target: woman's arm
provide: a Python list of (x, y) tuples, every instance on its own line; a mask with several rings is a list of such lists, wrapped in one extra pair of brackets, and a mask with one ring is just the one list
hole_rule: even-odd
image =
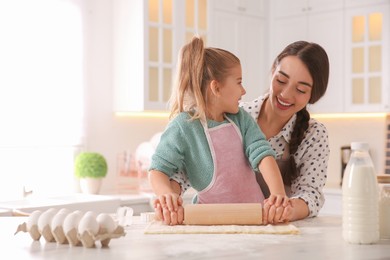
[(325, 201), (323, 190), (326, 182), (328, 161), (330, 152), (328, 140), (328, 133), (326, 127), (322, 124), (312, 119), (311, 121), (306, 135), (298, 148), (296, 157), (294, 155), (299, 172), (298, 177), (292, 181), (290, 192), (290, 198), (299, 199), (298, 213), (294, 214), (294, 220), (301, 219), (302, 217), (312, 217), (317, 216)]

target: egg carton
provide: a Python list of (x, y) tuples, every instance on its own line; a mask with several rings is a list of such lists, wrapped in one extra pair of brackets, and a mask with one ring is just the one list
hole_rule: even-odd
[(55, 242), (59, 244), (68, 244), (71, 246), (83, 246), (87, 248), (91, 248), (96, 246), (96, 241), (100, 241), (102, 247), (107, 247), (111, 239), (118, 238), (125, 235), (123, 226), (117, 224), (109, 214), (101, 213), (96, 216), (94, 212), (89, 211), (84, 214), (79, 210), (71, 212), (64, 208), (58, 211), (52, 208), (42, 212), (39, 209), (31, 213), (26, 222), (19, 225), (16, 230), (15, 235), (19, 232), (28, 232), (33, 240), (39, 241), (42, 236), (47, 243)]

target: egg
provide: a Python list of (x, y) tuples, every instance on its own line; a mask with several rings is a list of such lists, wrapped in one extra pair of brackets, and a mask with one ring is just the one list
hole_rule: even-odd
[(82, 215), (81, 211), (74, 211), (66, 216), (63, 223), (63, 229), (65, 234), (66, 234), (71, 230), (74, 228), (77, 230), (78, 228), (79, 222), (82, 217)]
[(89, 214), (85, 214), (81, 219), (78, 226), (78, 230), (79, 234), (83, 234), (86, 231), (90, 232), (91, 234), (95, 235), (98, 233), (99, 229), (99, 225), (96, 219), (93, 215)]
[(63, 223), (65, 219), (68, 214), (66, 211), (59, 211), (58, 213), (53, 216), (51, 223), (51, 230), (53, 231), (56, 227), (60, 226), (61, 228), (63, 225)]
[(100, 213), (96, 218), (97, 221), (100, 226), (101, 227), (106, 229), (107, 233), (113, 233), (117, 227), (116, 223), (110, 215), (105, 213)]
[(52, 218), (53, 218), (56, 213), (56, 209), (52, 208), (49, 209), (45, 211), (39, 216), (38, 223), (37, 222), (39, 232), (41, 232), (42, 234), (43, 229), (47, 226), (49, 226), (50, 228)]
[(96, 214), (92, 211), (88, 211), (83, 215), (86, 216), (91, 216), (95, 218), (96, 218)]
[(42, 213), (42, 211), (38, 210), (36, 210), (32, 212), (27, 220), (26, 224), (27, 228), (27, 230), (30, 230), (32, 226), (36, 225), (38, 224), (38, 220), (40, 216)]
[(69, 214), (70, 213), (69, 209), (65, 208), (61, 208), (58, 212), (57, 214), (61, 213), (65, 213)]

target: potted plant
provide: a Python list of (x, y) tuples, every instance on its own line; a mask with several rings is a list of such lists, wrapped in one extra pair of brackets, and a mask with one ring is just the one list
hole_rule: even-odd
[(83, 193), (98, 194), (101, 186), (102, 179), (106, 176), (108, 169), (106, 159), (101, 154), (93, 152), (82, 152), (77, 155), (75, 160), (74, 169), (74, 173), (76, 177), (80, 180), (80, 187)]

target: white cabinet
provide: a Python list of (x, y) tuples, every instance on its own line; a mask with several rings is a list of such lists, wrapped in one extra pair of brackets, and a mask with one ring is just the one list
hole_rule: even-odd
[(389, 24), (390, 4), (383, 4), (367, 6), (355, 8), (349, 8), (346, 12), (346, 20), (345, 29), (346, 33), (345, 44), (345, 51), (346, 55), (345, 64), (345, 103), (347, 112), (386, 112), (390, 111), (390, 85), (389, 76), (390, 70), (389, 66), (390, 56), (389, 50), (390, 40), (389, 36), (390, 30)]
[(263, 0), (221, 0), (210, 0), (212, 7), (213, 10), (217, 10), (231, 12), (240, 14), (244, 15), (257, 16), (264, 16), (266, 8), (265, 5), (265, 1)]
[(291, 0), (287, 1), (283, 0), (273, 0), (273, 13), (276, 18), (293, 16), (298, 15), (303, 15), (307, 13), (325, 12), (328, 11), (339, 10), (343, 8), (343, 1), (337, 0)]
[(345, 4), (346, 8), (357, 7), (370, 6), (372, 7), (373, 5), (384, 4), (388, 3), (388, 0), (345, 0)]
[(270, 65), (273, 60), (283, 49), (286, 46), (294, 41), (303, 40), (320, 44), (327, 52), (330, 62), (330, 74), (327, 92), (324, 97), (315, 104), (309, 107), (310, 111), (315, 112), (340, 112), (344, 110), (343, 103), (344, 102), (343, 95), (343, 54), (342, 56), (344, 46), (343, 41), (343, 8), (341, 1), (329, 1), (329, 5), (324, 5), (322, 1), (301, 1), (303, 0), (289, 1), (278, 0), (272, 1), (273, 19), (270, 32), (271, 32), (270, 42), (271, 50)]
[(266, 25), (266, 20), (263, 16), (264, 12), (264, 1), (253, 0), (241, 1), (222, 1), (210, 0), (210, 23), (209, 46), (221, 48), (228, 50), (235, 54), (241, 61), (243, 77), (243, 84), (247, 93), (242, 99), (248, 101), (260, 96), (268, 86), (268, 77), (265, 66), (266, 40), (267, 36)]
[(114, 112), (121, 112), (155, 110), (166, 110), (171, 91), (178, 52), (186, 40), (197, 34), (207, 38), (207, 0), (129, 0), (114, 0), (113, 5), (113, 64)]

